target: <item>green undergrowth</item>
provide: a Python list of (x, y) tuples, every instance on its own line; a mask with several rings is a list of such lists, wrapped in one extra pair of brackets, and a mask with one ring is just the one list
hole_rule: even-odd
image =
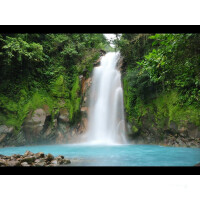
[[(152, 126), (156, 126), (162, 128), (163, 128), (167, 119), (167, 125), (169, 128), (170, 122), (174, 122), (178, 125), (185, 125), (189, 122), (195, 124), (196, 126), (200, 126), (200, 115), (199, 108), (192, 105), (182, 105), (180, 104), (179, 95), (177, 91), (173, 90), (173, 91), (167, 93), (163, 93), (161, 94), (156, 98), (147, 103), (144, 103), (141, 99), (137, 98), (135, 105), (131, 108), (129, 107), (129, 103), (127, 99), (125, 98), (125, 108), (127, 111), (128, 116), (128, 120), (131, 124), (135, 124), (132, 128), (132, 132), (136, 132), (136, 129), (142, 126), (142, 124), (141, 120), (143, 116), (147, 116), (148, 118), (153, 119), (155, 120), (155, 125), (153, 120), (152, 121)], [(125, 97), (126, 97), (126, 91), (125, 93)], [(132, 110), (131, 114), (130, 110)], [(137, 127), (134, 126), (136, 125)]]
[(53, 108), (55, 103), (55, 101), (53, 98), (49, 96), (47, 92), (43, 91), (36, 91), (30, 98), (30, 94), (24, 90), (20, 91), (24, 95), (17, 101), (14, 100), (5, 96), (1, 96), (0, 99), (0, 105), (1, 109), (0, 116), (0, 123), (3, 124), (10, 126), (14, 126), (16, 130), (19, 130), (24, 120), (27, 115), (31, 110), (35, 110), (37, 108), (42, 108), (43, 105), (48, 105), (50, 109), (50, 112)]
[[(54, 72), (54, 76), (49, 81), (49, 85), (43, 85), (39, 82), (35, 83), (36, 87), (32, 87), (32, 88), (28, 90), (24, 80), (19, 84), (15, 90), (15, 94), (7, 95), (11, 93), (1, 94), (0, 99), (0, 123), (9, 126), (13, 126), (18, 133), (28, 113), (38, 108), (43, 108), (44, 104), (49, 107), (49, 111), (52, 120), (56, 117), (59, 112), (60, 108), (66, 108), (69, 112), (69, 119), (71, 124), (77, 122), (80, 118), (80, 107), (82, 99), (81, 94), (81, 88), (80, 75), (82, 75), (86, 78), (90, 76), (93, 68), (93, 64), (97, 61), (100, 55), (99, 51), (92, 51), (87, 53), (83, 59), (75, 66), (70, 68), (71, 72), (65, 69), (58, 71), (55, 74), (55, 70), (52, 66), (52, 71)], [(28, 82), (33, 81), (29, 79)]]

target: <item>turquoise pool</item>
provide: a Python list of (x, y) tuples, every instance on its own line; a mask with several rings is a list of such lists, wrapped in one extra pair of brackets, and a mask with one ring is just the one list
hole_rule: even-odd
[(200, 162), (200, 148), (194, 148), (172, 147), (165, 147), (157, 145), (114, 145), (110, 146), (96, 145), (75, 145), (66, 144), (62, 145), (52, 145), (34, 146), (12, 147), (0, 148), (0, 154), (6, 155), (19, 154), (24, 154), (26, 150), (31, 151), (35, 153), (39, 152), (50, 153), (54, 155), (54, 156), (63, 155), (68, 158), (73, 162), (69, 165), (74, 166), (192, 166)]

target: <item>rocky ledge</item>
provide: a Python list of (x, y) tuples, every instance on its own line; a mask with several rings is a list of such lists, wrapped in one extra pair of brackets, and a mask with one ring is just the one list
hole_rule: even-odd
[(27, 167), (31, 166), (45, 166), (43, 167), (50, 166), (59, 166), (69, 164), (72, 162), (68, 159), (64, 158), (64, 156), (60, 155), (56, 157), (55, 158), (52, 154), (48, 154), (46, 155), (42, 152), (37, 153), (35, 154), (29, 151), (26, 151), (24, 155), (16, 154), (9, 156), (1, 155), (0, 153), (0, 167), (15, 166)]

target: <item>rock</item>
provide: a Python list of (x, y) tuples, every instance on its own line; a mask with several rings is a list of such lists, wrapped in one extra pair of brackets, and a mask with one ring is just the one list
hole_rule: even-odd
[(40, 158), (44, 158), (45, 156), (46, 155), (42, 152), (39, 152), (35, 154), (36, 159)]
[(21, 160), (21, 162), (28, 162), (26, 163), (31, 164), (37, 159), (33, 156), (28, 156), (30, 157), (26, 157)]
[(81, 107), (81, 112), (88, 112), (88, 107)]
[(78, 127), (78, 131), (81, 135), (81, 133), (85, 133), (87, 131), (88, 125), (88, 119), (86, 118), (82, 118), (81, 124), (79, 128)]
[(22, 161), (21, 166), (25, 167), (29, 167), (30, 166), (27, 162), (23, 162)]
[(20, 166), (20, 162), (16, 160), (10, 160), (12, 161), (7, 161), (7, 166)]
[(13, 154), (12, 156), (8, 156), (0, 155), (0, 166), (55, 166), (63, 164), (67, 164), (71, 163), (70, 160), (66, 159), (65, 159), (63, 155), (59, 155), (58, 157), (54, 158), (55, 157), (51, 154), (50, 153), (46, 155), (42, 152), (39, 152), (35, 154), (29, 151), (27, 151), (26, 150), (25, 155)]
[(14, 127), (9, 127), (5, 125), (0, 125), (0, 146), (6, 146), (6, 142), (7, 144), (6, 140), (11, 137), (14, 130)]
[(45, 166), (46, 163), (45, 162), (44, 158), (40, 159), (36, 159), (34, 164), (36, 165), (34, 166)]
[(0, 136), (3, 132), (4, 133), (8, 134), (13, 132), (14, 128), (15, 127), (9, 127), (5, 125), (0, 125)]
[(57, 165), (58, 163), (58, 161), (57, 160), (53, 160), (52, 159), (51, 164)]
[(63, 164), (70, 164), (72, 162), (68, 159), (63, 159)]
[(61, 157), (57, 157), (56, 159), (58, 164), (61, 165), (63, 164), (63, 159)]
[(106, 54), (106, 51), (102, 50), (100, 50), (101, 57), (102, 56)]
[(54, 160), (54, 156), (53, 155), (49, 153), (46, 157), (46, 161), (52, 162), (50, 161)]
[(13, 154), (12, 157), (17, 159), (18, 158), (22, 157), (21, 156), (20, 154)]
[(0, 166), (6, 166), (6, 161), (4, 159), (0, 159)]
[(64, 159), (64, 156), (60, 155), (56, 158), (59, 158)]
[(6, 133), (4, 133), (0, 135), (0, 143), (2, 143), (6, 137)]
[(40, 139), (40, 134), (43, 129), (43, 127), (45, 123), (46, 118), (46, 114), (44, 110), (40, 108), (38, 110), (37, 108), (34, 112), (30, 112), (24, 121), (23, 125), (23, 129), (24, 135), (26, 139), (29, 143), (34, 143)]
[(200, 139), (200, 127), (198, 127), (192, 123), (187, 123), (187, 129), (190, 136), (190, 137), (194, 138), (198, 138), (199, 137)]
[(61, 108), (59, 113), (58, 122), (61, 123), (69, 123), (70, 119), (69, 121), (69, 113), (67, 109), (65, 108)]
[(200, 163), (198, 163), (194, 166), (196, 166), (200, 167)]
[(58, 165), (63, 164), (64, 160), (63, 162), (64, 157), (62, 156), (63, 157), (59, 156), (57, 157), (56, 158), (58, 164), (60, 164)]
[(26, 151), (24, 154), (24, 156), (33, 156), (35, 154), (29, 151)]
[(179, 139), (178, 141), (179, 145), (184, 147), (185, 146), (186, 146), (184, 142), (183, 141)]

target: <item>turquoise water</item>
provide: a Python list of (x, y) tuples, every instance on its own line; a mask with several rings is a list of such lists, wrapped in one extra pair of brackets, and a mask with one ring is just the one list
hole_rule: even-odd
[(72, 162), (71, 166), (192, 166), (200, 162), (200, 148), (194, 148), (172, 147), (164, 147), (156, 145), (115, 145), (111, 146), (81, 145), (71, 145), (68, 144), (64, 145), (52, 145), (34, 146), (12, 147), (0, 148), (0, 154), (6, 155), (19, 154), (24, 154), (26, 150), (28, 150), (35, 153), (39, 152), (50, 153), (54, 155), (54, 156), (63, 155), (68, 158), (70, 158)]

